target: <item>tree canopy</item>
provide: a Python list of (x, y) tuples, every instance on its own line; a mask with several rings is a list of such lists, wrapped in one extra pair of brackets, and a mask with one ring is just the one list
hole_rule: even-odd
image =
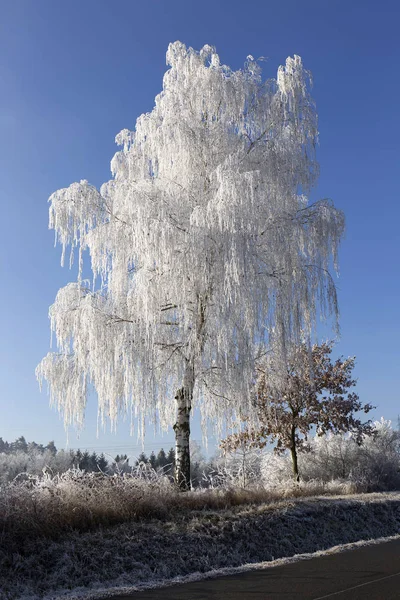
[[(307, 195), (319, 172), (314, 152), (317, 140), (317, 117), (310, 91), (310, 76), (296, 55), (279, 68), (276, 79), (263, 80), (258, 62), (249, 55), (243, 69), (234, 71), (222, 64), (214, 48), (206, 45), (198, 52), (177, 41), (168, 47), (167, 62), (170, 66), (152, 111), (137, 118), (135, 131), (123, 130), (115, 139), (122, 148), (111, 162), (113, 178), (98, 190), (85, 180), (55, 192), (50, 198), (50, 225), (62, 247), (62, 263), (68, 246), (71, 250), (70, 265), (78, 251), (78, 279), (60, 290), (49, 314), (57, 348), (43, 359), (37, 370), (38, 379), (48, 381), (51, 400), (63, 413), (66, 426), (83, 424), (87, 396), (92, 388), (97, 394), (100, 421), (110, 418), (113, 428), (121, 411), (139, 417), (139, 435), (143, 435), (146, 415), (166, 428), (175, 422), (177, 449), (188, 448), (190, 411), (193, 403), (201, 408), (203, 423), (209, 421), (220, 431), (225, 418), (232, 420), (248, 399), (260, 343), (273, 337), (281, 351), (309, 335), (318, 315), (337, 314), (336, 290), (329, 269), (332, 258), (336, 266), (338, 245), (344, 228), (344, 216), (326, 199), (309, 205)], [(82, 280), (83, 251), (90, 255), (93, 282)]]
[(244, 446), (263, 448), (270, 441), (275, 442), (275, 451), (279, 453), (289, 449), (292, 456), (294, 476), (298, 479), (297, 451), (307, 448), (307, 440), (311, 429), (315, 427), (319, 436), (331, 432), (336, 433), (353, 433), (352, 439), (357, 443), (361, 443), (366, 436), (372, 433), (371, 421), (363, 422), (354, 414), (360, 411), (367, 413), (374, 407), (369, 404), (363, 405), (358, 396), (352, 389), (356, 384), (356, 380), (351, 376), (355, 361), (355, 357), (339, 358), (333, 362), (330, 356), (332, 351), (333, 343), (314, 344), (311, 350), (304, 344), (292, 348), (286, 362), (286, 378), (281, 377), (280, 357), (271, 352), (258, 367), (258, 375), (253, 397), (253, 402), (257, 409), (260, 421), (259, 428), (248, 428), (225, 439), (221, 446), (226, 450)]

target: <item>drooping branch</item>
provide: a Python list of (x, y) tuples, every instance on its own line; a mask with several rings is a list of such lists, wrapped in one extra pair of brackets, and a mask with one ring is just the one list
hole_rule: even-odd
[[(63, 368), (55, 359), (45, 359), (40, 371), (69, 424), (75, 409), (72, 390), (77, 390), (76, 411), (80, 420), (83, 396), (91, 388), (97, 393), (100, 414), (115, 423), (121, 411), (137, 415), (139, 423), (156, 414), (163, 429), (176, 422), (176, 392), (184, 387), (188, 360), (194, 371), (190, 406), (199, 406), (203, 420), (220, 428), (226, 416), (253, 410), (251, 391), (255, 368), (260, 360), (259, 342), (274, 342), (280, 358), (273, 377), (284, 378), (284, 355), (294, 343), (311, 335), (320, 314), (338, 316), (335, 283), (328, 274), (343, 232), (343, 215), (326, 200), (308, 206), (306, 195), (318, 176), (315, 154), (317, 118), (310, 92), (310, 78), (299, 57), (288, 58), (275, 79), (263, 81), (258, 63), (250, 58), (239, 72), (221, 64), (215, 49), (207, 45), (198, 52), (177, 42), (169, 46), (167, 56), (169, 67), (153, 111), (138, 118), (134, 133), (124, 129), (115, 139), (121, 147), (112, 160), (112, 179), (97, 190), (85, 180), (57, 192), (50, 197), (50, 222), (64, 253), (67, 247), (79, 252), (78, 283), (61, 290), (49, 314), (58, 354), (74, 354), (74, 367), (67, 376), (67, 358)], [(87, 250), (94, 281), (86, 286), (82, 283), (83, 259)]]

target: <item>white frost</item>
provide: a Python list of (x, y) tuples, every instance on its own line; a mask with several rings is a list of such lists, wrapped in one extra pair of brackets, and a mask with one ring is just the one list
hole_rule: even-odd
[[(164, 429), (174, 421), (175, 391), (182, 385), (187, 364), (192, 365), (195, 381), (193, 405), (200, 407), (204, 423), (211, 421), (219, 431), (225, 418), (231, 421), (240, 410), (247, 412), (259, 343), (270, 343), (272, 335), (280, 349), (310, 336), (318, 315), (337, 314), (336, 293), (329, 270), (332, 257), (336, 265), (337, 249), (344, 227), (343, 215), (327, 199), (308, 206), (307, 193), (319, 174), (314, 152), (317, 139), (317, 119), (314, 104), (309, 94), (309, 76), (298, 56), (288, 59), (274, 80), (262, 81), (259, 65), (250, 55), (243, 69), (235, 72), (221, 63), (213, 47), (205, 46), (199, 53), (177, 41), (168, 47), (167, 60), (171, 68), (164, 75), (163, 91), (156, 98), (154, 110), (137, 118), (135, 132), (124, 130), (115, 138), (122, 147), (111, 162), (113, 178), (98, 190), (83, 180), (50, 196), (50, 225), (62, 247), (62, 259), (68, 246), (79, 251), (79, 281), (60, 290), (49, 314), (58, 350), (46, 356), (37, 368), (37, 377), (48, 382), (52, 402), (64, 413), (65, 424), (82, 425), (88, 390), (96, 390), (101, 420), (109, 418), (114, 427), (120, 412), (138, 415), (142, 435), (145, 415), (158, 419)], [(89, 250), (94, 285), (81, 281), (82, 251)]]

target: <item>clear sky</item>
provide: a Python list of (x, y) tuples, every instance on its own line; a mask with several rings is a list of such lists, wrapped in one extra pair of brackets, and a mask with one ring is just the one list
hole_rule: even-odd
[[(60, 248), (53, 249), (54, 233), (48, 230), (48, 196), (55, 190), (85, 178), (97, 186), (110, 178), (109, 163), (116, 149), (113, 138), (123, 128), (133, 128), (139, 114), (152, 110), (155, 96), (161, 89), (167, 43), (178, 40), (199, 50), (205, 43), (215, 45), (223, 63), (239, 69), (248, 55), (269, 57), (263, 68), (266, 76), (272, 77), (288, 55), (299, 54), (312, 74), (319, 116), (321, 177), (312, 198), (330, 197), (346, 214), (347, 232), (340, 254), (341, 275), (338, 282), (342, 337), (334, 353), (357, 356), (358, 393), (363, 401), (378, 405), (371, 417), (397, 419), (399, 404), (399, 295), (400, 291), (399, 194), (400, 3), (396, 0), (215, 0), (211, 3), (188, 0), (67, 0), (0, 0), (0, 199), (1, 203), (0, 278), (0, 436), (10, 441), (21, 435), (41, 443), (54, 440), (59, 448), (65, 447), (66, 435), (57, 413), (49, 409), (47, 395), (39, 392), (33, 369), (49, 349), (48, 309), (59, 288), (76, 277), (76, 273), (60, 267)], [(70, 446), (104, 449), (112, 454), (137, 451), (137, 437), (130, 438), (127, 424), (121, 424), (116, 435), (102, 432), (96, 440), (96, 409), (94, 398), (87, 410), (87, 426), (78, 439), (70, 432)], [(149, 433), (145, 450), (172, 446), (172, 432), (162, 438)], [(198, 418), (194, 418), (193, 439), (201, 440)]]

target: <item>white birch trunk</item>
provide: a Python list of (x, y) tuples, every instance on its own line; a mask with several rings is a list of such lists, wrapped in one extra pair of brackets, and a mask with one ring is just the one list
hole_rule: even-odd
[(175, 432), (175, 482), (181, 491), (187, 491), (191, 489), (190, 476), (190, 448), (189, 444), (190, 436), (190, 415), (192, 404), (194, 381), (194, 374), (193, 369), (188, 365), (186, 371), (183, 385), (177, 392), (175, 397), (176, 401), (176, 422), (173, 427)]

